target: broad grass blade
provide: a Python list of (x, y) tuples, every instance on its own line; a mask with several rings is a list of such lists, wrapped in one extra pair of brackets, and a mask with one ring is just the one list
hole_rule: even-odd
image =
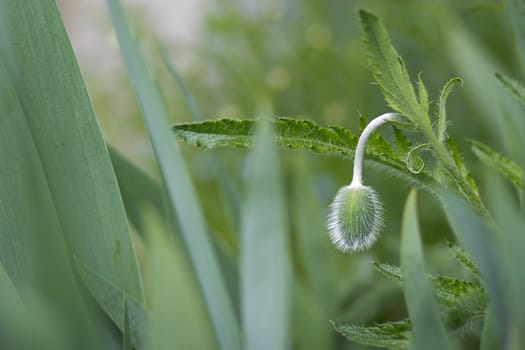
[(428, 280), (425, 272), (423, 255), (420, 236), (416, 203), (416, 193), (413, 189), (408, 197), (403, 214), (401, 249), (401, 268), (403, 280), (405, 299), (412, 326), (412, 349), (434, 349), (439, 350), (448, 349), (452, 349), (449, 339), (433, 296), (433, 290)]
[(167, 112), (157, 89), (150, 76), (144, 61), (130, 32), (124, 12), (118, 0), (108, 0), (111, 17), (132, 84), (138, 97), (153, 147), (167, 195), (181, 229), (181, 233), (198, 279), (212, 322), (221, 349), (228, 350), (240, 349), (240, 337), (237, 320), (211, 243), (209, 239), (204, 217), (188, 171), (178, 146), (173, 139), (168, 123)]
[(254, 152), (253, 152), (241, 233), (240, 258), (242, 313), (242, 322), (245, 335), (245, 350), (266, 349), (282, 350), (290, 348), (289, 336), (291, 279), (290, 269), (289, 246), (286, 225), (286, 209), (284, 203), (282, 181), (277, 153), (273, 143), (270, 125), (261, 122)]

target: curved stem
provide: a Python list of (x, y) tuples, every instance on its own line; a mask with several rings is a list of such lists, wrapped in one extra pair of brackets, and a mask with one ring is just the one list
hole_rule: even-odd
[(350, 186), (353, 187), (357, 187), (362, 186), (362, 172), (364, 153), (367, 141), (372, 132), (378, 127), (388, 121), (393, 120), (397, 118), (399, 114), (393, 113), (385, 113), (373, 119), (365, 128), (361, 134), (359, 138), (355, 152), (354, 161), (353, 177)]

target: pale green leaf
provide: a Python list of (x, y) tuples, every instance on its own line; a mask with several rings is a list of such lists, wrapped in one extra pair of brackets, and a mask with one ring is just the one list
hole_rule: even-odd
[(123, 328), (122, 332), (123, 334), (123, 338), (122, 342), (123, 344), (122, 349), (125, 350), (133, 350), (133, 346), (131, 338), (131, 332), (129, 316), (128, 305), (126, 300), (124, 297), (124, 307), (123, 324)]
[(344, 336), (355, 343), (389, 349), (396, 350), (404, 350), (408, 348), (410, 343), (410, 337), (411, 327), (409, 321), (400, 321), (398, 322), (391, 322), (368, 327), (351, 325), (341, 325), (333, 323), (335, 329)]
[(241, 233), (240, 266), (243, 329), (245, 333), (245, 348), (251, 350), (265, 348), (279, 350), (289, 349), (290, 318), (291, 268), (286, 216), (286, 208), (283, 196), (284, 191), (278, 155), (272, 140), (270, 124), (261, 122), (260, 131), (253, 153), (251, 170), (248, 183), (248, 191), (245, 206)]
[(140, 348), (144, 343), (144, 332), (148, 316), (146, 308), (141, 302), (135, 299), (119, 287), (114, 284), (82, 262), (79, 258), (75, 258), (75, 265), (80, 278), (89, 292), (113, 322), (121, 331), (125, 332), (125, 310), (127, 310), (129, 325), (129, 337), (134, 347)]
[[(4, 28), (9, 33), (0, 49), (2, 76), (0, 80), (11, 88), (7, 92), (2, 83), (2, 98), (7, 98), (10, 108), (17, 109), (17, 114), (2, 114), (2, 123), (17, 123), (16, 131), (8, 129), (7, 125), (2, 125), (0, 139), (5, 141), (7, 137), (19, 138), (25, 157), (37, 171), (35, 175), (38, 184), (51, 200), (46, 203), (46, 213), (52, 213), (46, 220), (55, 221), (52, 231), (61, 236), (66, 243), (70, 254), (75, 254), (88, 263), (99, 273), (139, 300), (143, 297), (142, 286), (129, 229), (116, 180), (107, 151), (68, 38), (55, 3), (51, 0), (32, 2), (5, 0), (0, 3)], [(3, 184), (7, 176), (14, 179), (24, 171), (21, 164), (16, 167), (1, 168), (10, 174), (1, 177)], [(27, 211), (18, 213), (26, 216), (27, 224), (39, 225), (29, 219)], [(7, 223), (10, 219), (0, 214), (0, 222)], [(11, 146), (5, 150), (11, 154), (16, 147)], [(10, 234), (17, 235), (18, 230), (9, 230)], [(6, 155), (2, 149), (0, 156), (4, 160)], [(31, 242), (25, 241), (20, 246), (27, 246)], [(34, 233), (41, 228), (32, 227)], [(2, 200), (12, 200), (2, 196)]]
[(446, 107), (446, 103), (449, 95), (457, 84), (461, 84), (463, 83), (462, 79), (456, 77), (449, 80), (445, 85), (441, 91), (439, 101), (439, 107), (437, 125), (437, 129), (436, 133), (439, 141), (443, 143), (446, 138), (446, 132), (448, 120), (447, 121)]
[(108, 0), (111, 18), (132, 85), (139, 100), (145, 122), (154, 150), (169, 203), (174, 212), (181, 229), (181, 235), (184, 241), (204, 297), (219, 345), (223, 350), (232, 350), (240, 348), (240, 336), (237, 319), (212, 245), (209, 238), (204, 216), (197, 195), (178, 145), (174, 141), (168, 125), (167, 113), (160, 94), (151, 78), (145, 63), (131, 34), (125, 14), (118, 0)]
[(433, 349), (440, 350), (452, 348), (442, 320), (433, 297), (433, 291), (425, 273), (422, 248), (421, 245), (416, 204), (416, 193), (413, 189), (408, 197), (405, 207), (403, 216), (401, 246), (401, 270), (404, 277), (403, 280), (405, 299), (412, 326), (412, 341), (411, 348), (416, 349)]
[(392, 45), (388, 34), (378, 17), (361, 9), (359, 15), (362, 29), (367, 50), (369, 65), (375, 79), (381, 88), (389, 105), (395, 110), (398, 111), (417, 124), (417, 121), (425, 117), (424, 111), (419, 103), (408, 73), (402, 60)]
[(151, 307), (144, 348), (148, 350), (195, 349), (217, 349), (217, 345), (210, 320), (196, 280), (192, 268), (180, 246), (174, 243), (167, 234), (159, 217), (153, 212), (146, 211), (144, 221), (146, 225), (148, 248), (146, 260), (146, 275)]
[(426, 150), (430, 148), (429, 144), (421, 144), (409, 150), (406, 157), (406, 165), (409, 171), (414, 174), (418, 174), (422, 172), (425, 166), (423, 159), (418, 155)]
[(521, 62), (521, 67), (525, 72), (525, 3), (520, 0), (504, 0), (504, 7), (510, 20), (511, 25), (513, 30), (515, 39), (514, 43), (515, 43), (517, 47), (517, 51), (519, 59), (518, 61)]
[(525, 174), (524, 170), (515, 163), (479, 141), (473, 140), (468, 140), (472, 150), (477, 157), (486, 165), (495, 169), (512, 182), (517, 188), (522, 188), (524, 182)]

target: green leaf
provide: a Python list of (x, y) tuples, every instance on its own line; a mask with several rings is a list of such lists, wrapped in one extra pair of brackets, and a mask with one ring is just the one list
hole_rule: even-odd
[(517, 164), (480, 142), (475, 140), (468, 140), (472, 150), (477, 157), (486, 165), (495, 169), (512, 182), (517, 188), (522, 188), (524, 183), (525, 173)]
[(260, 349), (262, 344), (269, 349), (288, 349), (290, 345), (289, 332), (290, 313), (291, 273), (290, 258), (286, 219), (286, 209), (283, 196), (284, 191), (277, 152), (272, 141), (270, 125), (262, 122), (253, 155), (252, 166), (248, 184), (248, 190), (241, 233), (240, 263), (243, 330), (245, 334), (245, 349)]
[(388, 103), (394, 110), (398, 111), (417, 124), (417, 121), (425, 117), (424, 111), (419, 103), (408, 73), (402, 60), (392, 45), (388, 34), (378, 17), (361, 9), (359, 15), (362, 29), (367, 50), (368, 59), (370, 68), (377, 82), (380, 86)]
[[(22, 157), (36, 169), (35, 178), (40, 190), (44, 191), (50, 200), (46, 204), (45, 212), (51, 215), (44, 220), (55, 221), (51, 230), (68, 244), (67, 260), (74, 253), (99, 273), (139, 300), (143, 298), (142, 284), (128, 225), (117, 184), (108, 153), (64, 27), (54, 1), (48, 0), (32, 3), (13, 0), (1, 1), (2, 22), (8, 34), (0, 48), (2, 95), (13, 114), (2, 114), (1, 140), (20, 138), (17, 144), (21, 144)], [(14, 167), (2, 168), (2, 182), (20, 177), (21, 165)], [(0, 231), (6, 234), (28, 236), (12, 226), (7, 232), (4, 226)], [(7, 156), (5, 152), (13, 154), (14, 143), (0, 150), (3, 163)], [(7, 225), (14, 217), (7, 217), (3, 211), (0, 215), (0, 223)], [(19, 219), (31, 220), (26, 208), (19, 212)], [(0, 255), (10, 258), (15, 251)], [(38, 232), (40, 228), (32, 227), (29, 232)], [(24, 241), (20, 246), (26, 246), (32, 242)], [(20, 182), (14, 181), (11, 185), (20, 186)], [(3, 200), (12, 201), (9, 197), (1, 196)], [(16, 186), (13, 190), (24, 191)], [(6, 125), (16, 126), (15, 130)], [(0, 247), (5, 247), (4, 239)]]
[[(470, 172), (466, 166), (463, 157), (458, 148), (455, 142), (452, 138), (447, 138), (447, 145), (456, 166), (459, 170), (462, 176), (467, 182), (470, 187), (470, 190), (466, 188), (461, 182), (456, 182), (456, 185), (463, 194), (465, 198), (469, 198), (472, 203), (476, 203), (479, 197), (479, 191), (477, 185), (474, 180)], [(471, 196), (472, 191), (476, 197)]]
[(199, 292), (199, 286), (194, 277), (194, 273), (182, 249), (169, 238), (160, 219), (155, 213), (146, 211), (144, 221), (147, 227), (147, 236), (148, 248), (146, 264), (146, 273), (149, 290), (151, 309), (144, 348), (148, 350), (195, 349), (216, 349), (217, 345), (205, 304)]
[(472, 259), (470, 255), (466, 250), (461, 247), (450, 242), (447, 242), (448, 247), (454, 256), (455, 259), (473, 273), (477, 278), (481, 278), (481, 274), (479, 270)]
[(354, 342), (360, 344), (395, 350), (403, 350), (408, 348), (410, 343), (410, 337), (411, 327), (409, 321), (399, 321), (380, 324), (373, 326), (367, 327), (351, 325), (341, 325), (333, 323), (334, 328), (345, 337)]
[[(282, 147), (299, 150), (306, 150), (321, 153), (337, 154), (349, 157), (353, 157), (358, 138), (348, 130), (339, 126), (322, 127), (309, 120), (300, 120), (281, 117), (273, 120), (274, 141)], [(224, 118), (200, 123), (180, 123), (173, 126), (174, 133), (187, 143), (201, 148), (212, 149), (220, 147), (228, 147), (245, 148), (252, 147), (256, 120), (237, 120)], [(367, 146), (366, 151), (367, 155), (375, 158), (391, 166), (401, 169), (405, 169), (404, 164), (398, 158), (391, 146), (380, 140), (371, 138)], [(391, 157), (386, 155), (395, 154)]]
[(404, 133), (396, 127), (393, 127), (394, 135), (394, 144), (402, 160), (406, 159), (407, 152), (408, 153), (412, 147), (410, 140), (406, 137)]
[(376, 270), (386, 277), (392, 280), (399, 282), (403, 281), (402, 280), (401, 272), (399, 267), (394, 265), (375, 262), (373, 262), (373, 265)]
[(422, 73), (418, 74), (418, 79), (417, 83), (418, 91), (419, 103), (424, 115), (428, 115), (430, 106), (428, 93), (424, 84), (422, 80), (421, 74)]
[(408, 197), (405, 207), (403, 216), (401, 246), (401, 270), (404, 277), (403, 280), (405, 300), (412, 325), (412, 341), (411, 348), (416, 349), (452, 349), (451, 345), (437, 307), (433, 298), (433, 292), (424, 270), (424, 266), (417, 215), (416, 200), (416, 193), (413, 189)]
[(516, 80), (505, 75), (500, 73), (496, 73), (496, 77), (514, 96), (519, 101), (523, 104), (525, 104), (525, 88), (521, 83)]
[(141, 348), (144, 343), (144, 331), (147, 321), (148, 316), (146, 308), (142, 303), (131, 296), (107, 279), (88, 266), (78, 258), (75, 258), (75, 263), (76, 269), (82, 281), (89, 292), (118, 328), (125, 333), (125, 313), (127, 308), (129, 325), (129, 336), (132, 343), (136, 348)]
[(119, 1), (115, 0), (108, 0), (111, 18), (128, 72), (132, 85), (139, 100), (145, 122), (153, 147), (169, 202), (181, 228), (181, 234), (199, 282), (219, 344), (222, 349), (232, 350), (240, 348), (240, 337), (237, 319), (220, 270), (214, 250), (209, 239), (204, 217), (186, 165), (176, 142), (174, 142), (168, 125), (167, 113), (159, 93), (149, 74), (148, 70), (136, 44), (131, 35), (125, 15)]
[(446, 103), (449, 95), (457, 84), (461, 84), (463, 83), (462, 79), (456, 77), (449, 80), (445, 85), (441, 91), (439, 101), (439, 107), (437, 125), (437, 133), (438, 141), (444, 142), (446, 138), (447, 120), (446, 107)]
[(430, 148), (430, 144), (424, 143), (426, 144), (421, 144), (409, 150), (406, 157), (406, 165), (409, 171), (414, 174), (418, 174), (422, 172), (425, 166), (423, 159), (419, 155), (420, 153)]
[(125, 350), (132, 350), (133, 348), (131, 337), (131, 331), (130, 324), (128, 307), (126, 299), (124, 297), (124, 305), (123, 326), (123, 338), (122, 342), (123, 344), (122, 349)]
[(445, 211), (447, 217), (457, 238), (469, 251), (484, 277), (487, 290), (493, 308), (498, 337), (501, 340), (505, 339), (505, 335), (509, 327), (508, 321), (510, 318), (510, 306), (507, 299), (505, 290), (506, 290), (502, 275), (499, 270), (498, 263), (497, 246), (494, 235), (490, 232), (482, 218), (477, 214), (464, 202), (454, 195), (446, 193), (440, 194)]
[(525, 4), (520, 0), (505, 0), (504, 5), (512, 27), (514, 34), (515, 39), (515, 43), (517, 47), (518, 56), (522, 66), (521, 68), (525, 69), (525, 14)]
[(122, 155), (122, 154), (112, 147), (108, 147), (109, 152), (111, 159), (117, 178), (122, 197), (128, 218), (142, 236), (144, 237), (145, 228), (143, 221), (143, 209), (147, 207), (155, 210), (158, 215), (163, 215), (165, 211), (165, 205), (163, 201), (163, 194), (160, 184), (149, 175)]

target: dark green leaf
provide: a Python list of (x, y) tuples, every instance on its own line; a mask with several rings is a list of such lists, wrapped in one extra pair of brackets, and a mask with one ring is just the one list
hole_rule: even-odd
[(410, 337), (411, 327), (409, 321), (401, 321), (399, 322), (391, 322), (368, 327), (349, 325), (340, 325), (333, 323), (334, 328), (345, 337), (354, 342), (360, 344), (395, 350), (403, 350), (408, 348), (410, 343)]

